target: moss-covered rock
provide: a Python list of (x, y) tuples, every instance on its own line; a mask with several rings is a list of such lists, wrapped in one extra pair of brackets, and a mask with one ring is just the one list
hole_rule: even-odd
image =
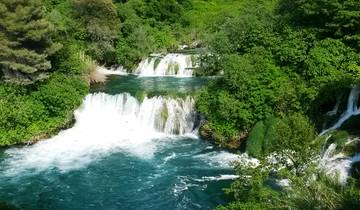
[(176, 74), (174, 75), (178, 74), (180, 68), (178, 63), (170, 63), (167, 68), (167, 72), (170, 74)]
[(161, 58), (160, 57), (156, 57), (154, 63), (154, 68), (155, 70), (161, 61)]
[(327, 147), (331, 144), (333, 144), (333, 143), (337, 145), (337, 149), (338, 147), (340, 150), (344, 147), (350, 136), (348, 132), (344, 131), (334, 131), (331, 133), (331, 137), (328, 139), (326, 147)]
[(143, 91), (138, 91), (135, 93), (135, 97), (139, 102), (143, 102), (146, 97), (147, 97), (147, 93)]
[(201, 126), (199, 130), (199, 134), (201, 138), (209, 141), (214, 144), (218, 145), (218, 146), (233, 150), (239, 149), (244, 141), (247, 137), (249, 133), (244, 132), (236, 135), (234, 135), (230, 138), (224, 136), (217, 132), (207, 123), (206, 123)]

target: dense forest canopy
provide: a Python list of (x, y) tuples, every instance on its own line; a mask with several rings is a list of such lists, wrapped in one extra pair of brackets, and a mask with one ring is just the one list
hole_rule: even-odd
[[(226, 17), (212, 28), (208, 41), (209, 48), (213, 51), (212, 56), (203, 58), (208, 62), (215, 64), (209, 73), (222, 72), (224, 76), (203, 92), (198, 103), (198, 109), (208, 117), (209, 122), (203, 130), (206, 135), (212, 135), (222, 143), (226, 143), (223, 139), (229, 140), (247, 136), (248, 132), (255, 123), (272, 116), (277, 117), (282, 117), (290, 113), (299, 112), (312, 117), (312, 113), (317, 113), (320, 105), (319, 98), (324, 102), (333, 100), (333, 95), (323, 95), (322, 92), (336, 92), (344, 88), (349, 88), (349, 84), (356, 84), (359, 77), (359, 53), (356, 45), (349, 41), (350, 36), (359, 30), (356, 25), (350, 24), (360, 18), (359, 13), (353, 10), (359, 3), (351, 1), (336, 4), (338, 9), (333, 9), (334, 5), (328, 1), (315, 1), (311, 3), (304, 1), (281, 1), (277, 4), (269, 6), (258, 1), (247, 4), (238, 16)], [(330, 29), (335, 31), (333, 15), (338, 15), (340, 6), (343, 14), (352, 14), (349, 20), (349, 30), (338, 28), (339, 33), (330, 33)], [(318, 7), (333, 12), (332, 18), (325, 17), (320, 13), (304, 12), (305, 8), (313, 9)], [(309, 13), (313, 14), (311, 21), (304, 23), (295, 21), (298, 18), (304, 20), (302, 16)], [(295, 13), (287, 13), (293, 10), (300, 11)], [(321, 26), (315, 21), (322, 20)], [(288, 11), (288, 7), (295, 8)], [(341, 27), (346, 24), (342, 22)], [(353, 4), (350, 8), (349, 4)]]
[[(344, 102), (351, 85), (359, 85), (360, 75), (360, 1), (354, 0), (163, 0), (0, 0), (0, 146), (6, 146), (36, 141), (54, 134), (72, 124), (72, 111), (80, 105), (89, 88), (89, 75), (96, 65), (123, 65), (130, 73), (137, 64), (151, 53), (176, 51), (182, 45), (206, 49), (200, 56), (200, 67), (195, 70), (197, 76), (218, 76), (196, 96), (196, 107), (206, 120), (200, 129), (200, 135), (223, 147), (234, 149), (244, 146), (248, 154), (260, 160), (260, 165), (252, 168), (247, 168), (240, 164), (236, 165), (240, 178), (226, 191), (234, 198), (232, 203), (218, 209), (360, 209), (360, 199), (359, 180), (349, 178), (347, 185), (342, 185), (319, 170), (313, 165), (313, 160), (317, 159), (325, 140), (317, 135), (326, 121), (324, 114), (331, 110), (337, 98)], [(282, 179), (291, 181), (291, 188), (276, 189), (270, 183), (275, 179)], [(265, 158), (276, 153), (286, 166), (275, 171), (276, 166)], [(290, 159), (292, 164), (284, 163)]]

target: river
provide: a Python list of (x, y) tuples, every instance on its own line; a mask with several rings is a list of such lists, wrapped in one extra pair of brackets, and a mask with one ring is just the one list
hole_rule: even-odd
[[(76, 122), (73, 128), (63, 131), (56, 136), (33, 145), (0, 150), (0, 199), (20, 209), (50, 209), (54, 210), (105, 209), (150, 209), (154, 210), (191, 209), (211, 209), (221, 204), (228, 202), (229, 198), (223, 193), (223, 188), (229, 187), (231, 180), (236, 177), (230, 163), (239, 157), (215, 147), (197, 136), (199, 120), (194, 107), (194, 99), (190, 96), (177, 97), (158, 96), (165, 91), (185, 93), (200, 89), (210, 79), (187, 77), (189, 78), (161, 77), (141, 77), (129, 75), (127, 76), (111, 76), (107, 83), (94, 86), (91, 93), (84, 100), (83, 104), (75, 113)], [(139, 91), (157, 93), (150, 97), (135, 97)]]

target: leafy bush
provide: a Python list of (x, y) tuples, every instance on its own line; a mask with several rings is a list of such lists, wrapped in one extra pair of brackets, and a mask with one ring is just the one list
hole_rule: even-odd
[(256, 123), (254, 127), (252, 129), (247, 140), (246, 145), (246, 150), (249, 155), (256, 157), (261, 157), (263, 154), (263, 150), (262, 152), (263, 147), (263, 143), (265, 139), (265, 135), (266, 129), (264, 124), (263, 121), (259, 121), (261, 122)]
[(37, 90), (33, 90), (29, 87), (25, 88), (16, 86), (0, 85), (0, 91), (2, 98), (0, 102), (0, 146), (24, 143), (28, 141), (35, 141), (42, 137), (52, 134), (64, 126), (71, 121), (74, 109), (80, 105), (83, 97), (88, 92), (87, 85), (82, 77), (68, 77), (62, 74), (54, 74), (49, 80), (37, 85)]
[(257, 122), (273, 115), (281, 115), (299, 109), (299, 104), (293, 83), (289, 80), (288, 76), (277, 67), (262, 48), (258, 48), (243, 56), (232, 55), (227, 57), (223, 62), (224, 71), (224, 75), (202, 92), (198, 98), (197, 103), (198, 110), (205, 115), (210, 124), (219, 124), (223, 123), (231, 126), (231, 129), (238, 130), (238, 133), (246, 132)]

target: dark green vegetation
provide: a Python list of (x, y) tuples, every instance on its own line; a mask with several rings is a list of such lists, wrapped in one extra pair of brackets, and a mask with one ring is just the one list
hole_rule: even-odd
[(62, 28), (56, 27), (53, 21), (49, 16), (49, 9), (43, 1), (29, 1), (25, 0), (11, 1), (5, 0), (0, 2), (0, 28), (5, 29), (0, 31), (0, 67), (1, 71), (0, 88), (0, 146), (4, 146), (36, 141), (56, 133), (59, 129), (69, 126), (72, 121), (72, 111), (79, 106), (84, 96), (88, 91), (87, 78), (87, 65), (80, 55), (80, 49), (72, 39), (72, 37), (62, 33), (68, 27)]
[(8, 80), (20, 82), (31, 82), (43, 78), (51, 67), (51, 64), (47, 57), (52, 55), (60, 48), (60, 44), (54, 44), (49, 35), (52, 31), (49, 21), (45, 19), (45, 12), (40, 2), (38, 1), (16, 1), (16, 2), (5, 0), (0, 5), (0, 25), (1, 29), (0, 36), (0, 44), (1, 48), (0, 59), (1, 70), (4, 80)]
[[(316, 159), (327, 144), (334, 143), (339, 146), (339, 151), (350, 156), (359, 151), (357, 141), (345, 145), (345, 141), (351, 136), (346, 132), (334, 132), (325, 145), (325, 137), (316, 137), (324, 122), (331, 120), (330, 125), (338, 119), (339, 113), (331, 118), (323, 116), (334, 107), (338, 96), (340, 103), (340, 112), (345, 108), (350, 84), (359, 84), (360, 56), (359, 52), (360, 16), (360, 2), (351, 0), (283, 0), (259, 1), (239, 1), (243, 6), (239, 8), (233, 7), (233, 12), (226, 15), (218, 15), (215, 23), (208, 27), (205, 44), (211, 52), (202, 57), (203, 63), (198, 73), (202, 75), (222, 75), (204, 90), (197, 99), (197, 108), (206, 117), (207, 121), (200, 130), (201, 135), (224, 147), (235, 148), (245, 143), (247, 153), (260, 160), (260, 165), (252, 168), (239, 163), (236, 167), (240, 177), (227, 192), (234, 196), (234, 202), (227, 206), (218, 209), (360, 209), (359, 193), (359, 180), (349, 178), (347, 185), (341, 185), (318, 169)], [(354, 117), (343, 125), (343, 128), (356, 135), (357, 117)], [(287, 180), (291, 186), (281, 186), (277, 182), (282, 179)], [(275, 162), (266, 158), (270, 153)]]
[(326, 113), (334, 106), (337, 94), (339, 94), (351, 84), (356, 84), (359, 76), (359, 48), (357, 40), (360, 20), (359, 3), (352, 1), (343, 1), (336, 3), (331, 3), (320, 1), (268, 1), (254, 1), (243, 5), (236, 15), (219, 16), (217, 24), (210, 27), (208, 33), (207, 44), (212, 54), (203, 58), (206, 62), (201, 70), (203, 74), (223, 73), (223, 76), (203, 91), (198, 101), (198, 109), (208, 118), (208, 123), (203, 129), (212, 136), (217, 143), (225, 146), (234, 145), (233, 141), (241, 141), (245, 139), (254, 125), (258, 122), (274, 117), (281, 118), (293, 113), (300, 113), (309, 117), (315, 122), (319, 122), (320, 113)]
[[(277, 176), (278, 180), (285, 177), (290, 186), (282, 186), (274, 179), (273, 172), (270, 168), (275, 168), (267, 163), (263, 162), (257, 167), (251, 169), (239, 166), (238, 167), (240, 178), (232, 184), (231, 188), (227, 189), (227, 193), (233, 194), (236, 200), (225, 207), (223, 206), (216, 208), (221, 210), (230, 209), (234, 210), (251, 209), (335, 209), (352, 210), (359, 209), (360, 205), (360, 198), (359, 181), (354, 179), (350, 179), (345, 187), (322, 173), (314, 173), (315, 170), (308, 170), (296, 175), (292, 174), (290, 170), (284, 169), (278, 171)], [(252, 179), (245, 178), (250, 175)]]

